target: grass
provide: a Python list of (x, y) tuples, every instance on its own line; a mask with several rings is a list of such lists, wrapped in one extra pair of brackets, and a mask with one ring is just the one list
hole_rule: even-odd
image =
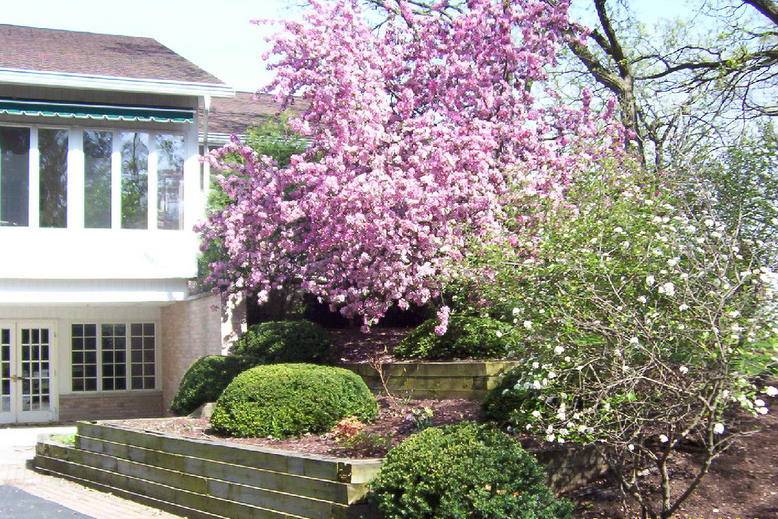
[(73, 446), (75, 445), (75, 441), (76, 433), (61, 435), (52, 435), (49, 439), (53, 441), (61, 444)]

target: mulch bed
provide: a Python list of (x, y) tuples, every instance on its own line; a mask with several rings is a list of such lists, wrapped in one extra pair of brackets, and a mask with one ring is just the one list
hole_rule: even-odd
[(343, 329), (329, 330), (333, 343), (331, 348), (329, 361), (333, 363), (362, 363), (371, 362), (390, 363), (396, 360), (392, 353), (397, 345), (413, 328), (375, 328), (366, 334), (355, 328)]
[[(764, 398), (771, 410), (767, 415), (756, 418), (746, 415), (740, 415), (738, 426), (740, 430), (757, 430), (754, 434), (743, 437), (713, 462), (710, 472), (703, 478), (701, 484), (685, 503), (674, 517), (681, 519), (769, 519), (778, 517), (778, 417), (778, 398)], [(574, 492), (568, 496), (578, 504), (576, 516), (583, 519), (628, 518), (639, 518), (639, 508), (633, 507), (626, 516), (621, 508), (621, 497), (616, 480), (609, 478), (604, 478)], [(680, 452), (675, 463), (670, 468), (673, 479), (673, 488), (681, 492), (693, 478), (699, 463), (692, 445), (684, 452)]]
[[(754, 434), (744, 437), (716, 460), (695, 493), (689, 498), (675, 517), (682, 519), (763, 519), (778, 517), (778, 430), (778, 399), (764, 398), (771, 408), (770, 414), (756, 419), (745, 415), (740, 418), (740, 429), (757, 429)], [(179, 418), (119, 421), (115, 423), (128, 428), (169, 434), (189, 438), (271, 448), (318, 455), (362, 459), (384, 456), (388, 446), (395, 446), (415, 431), (411, 410), (430, 406), (434, 413), (432, 422), (435, 426), (480, 419), (480, 403), (466, 400), (396, 400), (394, 404), (386, 396), (379, 396), (380, 411), (378, 419), (364, 429), (368, 434), (388, 438), (387, 444), (361, 451), (345, 448), (336, 441), (333, 434), (307, 435), (297, 439), (278, 440), (266, 438), (225, 438), (212, 432), (207, 419)], [(566, 495), (578, 504), (575, 517), (584, 519), (639, 518), (639, 510), (634, 507), (625, 514), (622, 508), (621, 498), (616, 480), (606, 477)], [(675, 489), (682, 489), (692, 479), (698, 454), (691, 447), (677, 455), (676, 461), (671, 467)]]
[(268, 438), (233, 438), (221, 436), (212, 431), (208, 419), (183, 417), (164, 419), (137, 419), (112, 422), (121, 426), (134, 429), (169, 434), (181, 437), (271, 448), (303, 453), (337, 457), (358, 458), (382, 457), (390, 447), (396, 445), (416, 431), (411, 413), (413, 409), (428, 407), (433, 410), (432, 425), (444, 425), (456, 423), (466, 420), (477, 420), (480, 416), (480, 403), (462, 399), (440, 400), (411, 400), (399, 399), (393, 404), (391, 400), (384, 396), (379, 396), (379, 417), (363, 430), (367, 434), (382, 437), (386, 440), (358, 449), (346, 448), (337, 442), (332, 433), (280, 440)]

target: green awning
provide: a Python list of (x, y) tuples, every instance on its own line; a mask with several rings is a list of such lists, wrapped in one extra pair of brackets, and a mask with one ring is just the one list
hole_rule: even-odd
[(195, 111), (175, 108), (95, 104), (72, 103), (49, 101), (20, 100), (10, 99), (0, 99), (0, 114), (39, 117), (52, 117), (68, 119), (78, 119), (133, 122), (186, 123), (193, 123)]

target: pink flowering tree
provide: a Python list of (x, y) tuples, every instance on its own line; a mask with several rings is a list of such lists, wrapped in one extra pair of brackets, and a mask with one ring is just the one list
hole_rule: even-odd
[[(271, 66), (277, 75), (267, 89), (287, 106), (302, 99), (305, 109), (289, 124), (310, 142), (308, 149), (282, 168), (236, 140), (209, 156), (213, 166), (231, 174), (220, 177), (222, 187), (233, 203), (210, 215), (202, 230), (205, 242), (218, 241), (225, 256), (212, 264), (210, 281), (225, 292), (252, 291), (263, 301), (273, 289), (293, 284), (325, 301), (348, 317), (361, 316), (367, 328), (395, 304), (403, 308), (439, 297), (443, 286), (456, 275), (470, 242), (518, 242), (515, 235), (532, 231), (524, 224), (532, 215), (526, 196), (561, 199), (570, 180), (603, 155), (622, 146), (618, 129), (611, 122), (612, 105), (603, 114), (593, 114), (585, 91), (579, 106), (559, 106), (555, 92), (542, 88), (564, 39), (583, 36), (567, 19), (568, 2), (472, 0), (455, 9), (443, 0), (420, 12), (404, 1), (386, 1), (375, 21), (375, 11), (364, 12), (355, 0), (313, 1), (300, 22), (283, 22), (283, 29), (272, 39)], [(439, 312), (443, 334), (448, 309)]]

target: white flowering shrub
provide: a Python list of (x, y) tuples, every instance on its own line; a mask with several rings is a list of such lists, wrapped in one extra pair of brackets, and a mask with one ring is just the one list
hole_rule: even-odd
[[(767, 269), (755, 263), (748, 241), (726, 231), (724, 226), (700, 210), (690, 215), (655, 179), (624, 170), (579, 181), (569, 195), (576, 205), (554, 208), (544, 223), (543, 239), (536, 252), (522, 261), (494, 262), (494, 281), (481, 289), (481, 296), (506, 312), (526, 338), (527, 361), (511, 375), (516, 385), (501, 392), (511, 403), (507, 417), (514, 426), (550, 442), (598, 445), (620, 481), (624, 493), (634, 499), (646, 517), (669, 517), (694, 490), (716, 456), (729, 446), (739, 432), (729, 423), (735, 406), (755, 415), (768, 413), (760, 393), (775, 394), (775, 389), (756, 384), (739, 368), (760, 342), (776, 334), (775, 276)], [(705, 453), (694, 481), (685, 488), (673, 488), (668, 462), (681, 444), (694, 441)], [(660, 488), (661, 501), (654, 498), (651, 489)]]

